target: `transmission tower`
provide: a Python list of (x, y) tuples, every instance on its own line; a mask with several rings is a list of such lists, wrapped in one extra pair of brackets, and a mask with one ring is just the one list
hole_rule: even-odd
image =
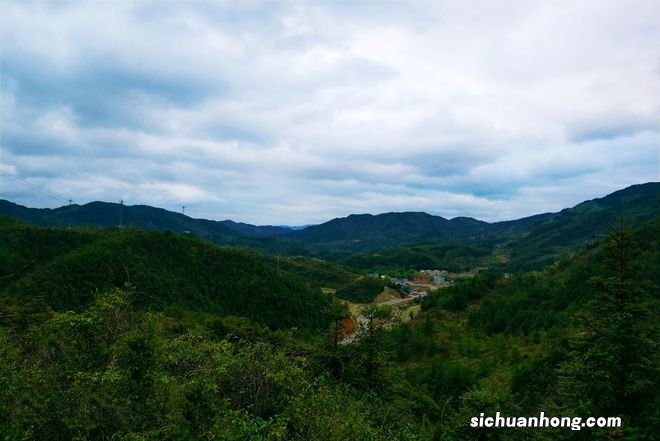
[(119, 203), (120, 203), (120, 222), (119, 226), (122, 227), (123, 227), (123, 211), (124, 201), (122, 198)]

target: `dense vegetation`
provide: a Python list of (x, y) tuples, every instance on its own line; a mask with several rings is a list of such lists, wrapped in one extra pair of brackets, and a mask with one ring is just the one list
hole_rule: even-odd
[(657, 218), (658, 207), (660, 207), (660, 183), (650, 183), (641, 185), (636, 185), (595, 200), (584, 202), (572, 208), (563, 210), (541, 223), (533, 224), (524, 236), (510, 244), (510, 261), (507, 266), (511, 270), (520, 270), (539, 269), (552, 263), (566, 253), (599, 241), (607, 235), (609, 226), (617, 222), (619, 217), (624, 214), (626, 223), (633, 225), (639, 225)]
[(386, 282), (379, 278), (369, 277), (362, 277), (349, 284), (341, 287), (336, 292), (336, 296), (341, 299), (348, 300), (357, 303), (368, 303), (373, 302), (375, 297), (383, 291)]
[(260, 256), (250, 251), (219, 247), (198, 239), (173, 234), (126, 229), (102, 230), (60, 230), (27, 226), (5, 219), (0, 220), (0, 257), (5, 263), (0, 270), (0, 292), (6, 304), (14, 303), (19, 310), (32, 313), (44, 311), (49, 308), (56, 310), (76, 310), (88, 304), (96, 291), (132, 284), (137, 288), (132, 300), (137, 307), (162, 309), (166, 307), (205, 311), (225, 315), (243, 315), (274, 328), (296, 326), (312, 329), (324, 327), (328, 320), (326, 316), (331, 300), (319, 290), (305, 285), (304, 281), (286, 272), (278, 271), (265, 263)]
[(481, 241), (467, 241), (463, 243), (434, 243), (405, 246), (382, 250), (376, 253), (360, 253), (350, 254), (343, 257), (329, 257), (337, 260), (343, 264), (350, 267), (387, 274), (397, 274), (402, 273), (412, 268), (418, 269), (443, 269), (453, 272), (461, 272), (485, 265), (490, 261), (493, 250), (493, 243), (482, 239)]
[(362, 275), (348, 268), (319, 258), (278, 256), (271, 256), (265, 255), (264, 258), (267, 263), (275, 268), (279, 271), (294, 274), (313, 287), (337, 289), (350, 284), (362, 277)]
[(450, 220), (420, 212), (408, 212), (406, 213), (387, 213), (374, 216), (369, 214), (351, 215), (345, 218), (334, 219), (323, 224), (309, 227), (293, 233), (290, 237), (309, 244), (320, 244), (329, 245), (334, 249), (342, 248), (357, 251), (369, 251), (406, 243), (433, 241), (446, 238), (463, 239), (483, 233), (488, 227), (487, 223), (468, 218), (458, 218)]
[(460, 311), (465, 309), (469, 303), (474, 301), (492, 292), (498, 282), (502, 283), (502, 276), (491, 271), (481, 271), (473, 277), (466, 279), (458, 279), (456, 284), (446, 288), (442, 288), (431, 291), (428, 296), (423, 299), (422, 304), (422, 311), (428, 311), (436, 308), (440, 308), (452, 311)]
[[(619, 222), (607, 236), (539, 271), (511, 273), (489, 269), (436, 291), (422, 301), (422, 310), (406, 324), (393, 317), (393, 310), (369, 304), (362, 309), (363, 324), (356, 342), (342, 346), (340, 322), (348, 312), (319, 291), (320, 286), (338, 288), (338, 295), (368, 295), (385, 282), (321, 260), (265, 256), (243, 250), (221, 248), (195, 238), (168, 233), (118, 229), (103, 230), (34, 228), (5, 218), (0, 220), (0, 432), (4, 439), (70, 440), (247, 439), (312, 440), (360, 439), (369, 440), (530, 440), (581, 439), (651, 440), (659, 433), (660, 337), (658, 287), (660, 283), (660, 220), (651, 221), (634, 230)], [(469, 419), (478, 415), (535, 416), (542, 411), (551, 416), (620, 416), (624, 425), (614, 429), (473, 429)]]
[[(392, 349), (406, 370), (406, 376), (422, 386), (437, 403), (447, 399), (447, 427), (435, 426), (442, 434), (439, 439), (473, 438), (484, 439), (604, 439), (651, 440), (659, 431), (660, 415), (655, 404), (660, 383), (660, 338), (658, 284), (660, 273), (660, 250), (656, 239), (660, 236), (660, 221), (655, 221), (634, 232), (622, 225), (611, 233), (608, 240), (578, 254), (567, 256), (542, 272), (523, 273), (507, 276), (487, 271), (452, 288), (439, 290), (423, 301), (424, 313), (415, 326), (400, 326), (391, 331)], [(491, 430), (469, 431), (466, 418), (485, 412), (492, 415), (497, 411), (510, 415), (536, 415), (540, 412), (574, 416), (602, 415), (621, 416), (623, 428), (572, 432), (525, 430), (498, 432)]]
[(314, 358), (305, 357), (290, 331), (273, 332), (233, 318), (203, 320), (199, 315), (170, 317), (161, 313), (134, 311), (130, 304), (131, 292), (112, 290), (100, 296), (84, 311), (56, 313), (20, 336), (0, 329), (0, 434), (5, 439), (63, 440), (82, 439), (140, 439), (257, 440), (420, 439), (410, 410), (393, 408), (381, 396), (334, 380), (313, 364)]
[(84, 205), (71, 205), (53, 209), (32, 209), (0, 200), (0, 213), (40, 226), (87, 226), (106, 227), (120, 224), (146, 229), (190, 234), (220, 244), (249, 248), (276, 255), (319, 257), (358, 269), (383, 272), (402, 269), (411, 264), (416, 268), (443, 268), (455, 271), (498, 263), (503, 271), (542, 269), (566, 253), (578, 250), (592, 242), (599, 242), (607, 233), (608, 227), (624, 212), (628, 224), (636, 226), (656, 218), (660, 199), (660, 183), (653, 182), (633, 186), (556, 213), (546, 213), (506, 222), (489, 223), (463, 217), (449, 219), (418, 212), (353, 215), (298, 230), (269, 226), (257, 226), (229, 221), (214, 221), (187, 217), (182, 214), (147, 206), (123, 206), (119, 204), (96, 202)]

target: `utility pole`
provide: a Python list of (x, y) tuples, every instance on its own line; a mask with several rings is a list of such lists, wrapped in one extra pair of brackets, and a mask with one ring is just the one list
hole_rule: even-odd
[(123, 227), (123, 211), (124, 199), (120, 200), (120, 228)]

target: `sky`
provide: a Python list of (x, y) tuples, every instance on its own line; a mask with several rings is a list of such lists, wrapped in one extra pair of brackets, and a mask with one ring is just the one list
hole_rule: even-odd
[(660, 4), (657, 0), (457, 1), (299, 1), (173, 2), (119, 1), (24, 2), (2, 0), (0, 16), (0, 197), (31, 207), (50, 207), (99, 200), (158, 206), (199, 218), (230, 219), (256, 224), (297, 225), (318, 223), (355, 213), (422, 211), (448, 218), (468, 216), (487, 221), (507, 220), (562, 209), (641, 182), (660, 181)]

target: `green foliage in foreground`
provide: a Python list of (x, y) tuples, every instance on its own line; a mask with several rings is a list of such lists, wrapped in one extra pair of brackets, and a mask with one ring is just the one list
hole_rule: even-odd
[[(357, 343), (339, 345), (336, 322), (345, 312), (331, 308), (329, 314), (335, 322), (326, 334), (297, 329), (273, 330), (244, 317), (229, 317), (178, 306), (156, 312), (137, 308), (140, 291), (108, 289), (74, 312), (45, 312), (43, 318), (21, 327), (0, 327), (0, 434), (4, 439), (87, 440), (121, 439), (320, 440), (350, 439), (373, 440), (529, 440), (582, 439), (651, 440), (660, 431), (657, 392), (659, 385), (657, 280), (660, 274), (660, 222), (651, 223), (636, 231), (615, 230), (607, 242), (561, 260), (544, 271), (508, 276), (482, 271), (474, 280), (430, 296), (423, 312), (404, 325), (388, 319), (388, 309), (368, 307), (361, 311), (366, 320)], [(551, 416), (621, 416), (624, 426), (617, 429), (471, 429), (470, 418), (480, 415), (536, 416), (542, 411)], [(37, 261), (29, 273), (41, 266)]]
[(558, 407), (568, 412), (577, 410), (596, 415), (622, 415), (630, 434), (643, 439), (654, 433), (660, 433), (660, 421), (656, 420), (654, 429), (649, 424), (658, 413), (651, 405), (657, 398), (660, 374), (660, 330), (657, 324), (658, 302), (650, 293), (654, 287), (649, 280), (643, 278), (638, 262), (640, 251), (636, 246), (633, 231), (622, 223), (611, 232), (604, 249), (604, 273), (589, 280), (597, 289), (595, 295), (577, 317), (577, 331), (570, 339), (570, 351), (566, 360), (559, 369)]
[(419, 439), (417, 432), (409, 428), (405, 415), (382, 415), (387, 406), (376, 394), (358, 390), (313, 371), (308, 359), (294, 349), (291, 332), (274, 333), (247, 323), (237, 328), (232, 318), (206, 320), (169, 317), (161, 313), (133, 311), (126, 291), (115, 290), (99, 296), (84, 312), (55, 313), (46, 321), (20, 335), (0, 331), (0, 435), (5, 439), (71, 440), (75, 439), (176, 440), (323, 440), (356, 439), (372, 440)]
[[(441, 291), (431, 296), (425, 306), (426, 318), (420, 327), (399, 327), (391, 333), (399, 360), (421, 366), (414, 375), (433, 392), (434, 398), (446, 397), (450, 411), (458, 421), (483, 411), (492, 414), (497, 411), (510, 415), (537, 415), (541, 410), (547, 414), (585, 417), (590, 416), (619, 416), (624, 424), (619, 428), (566, 431), (532, 430), (471, 432), (478, 439), (560, 439), (605, 439), (650, 440), (659, 432), (660, 415), (657, 405), (657, 392), (660, 387), (660, 322), (657, 317), (660, 309), (656, 280), (660, 271), (657, 239), (660, 235), (660, 221), (647, 224), (634, 232), (622, 226), (612, 231), (607, 241), (582, 253), (565, 258), (542, 272), (519, 274), (484, 287), (480, 295), (474, 295), (467, 283), (447, 295)], [(465, 425), (443, 432), (449, 440), (469, 436)], [(455, 296), (465, 291), (470, 300), (467, 308), (455, 308)], [(458, 395), (461, 400), (451, 406)]]

